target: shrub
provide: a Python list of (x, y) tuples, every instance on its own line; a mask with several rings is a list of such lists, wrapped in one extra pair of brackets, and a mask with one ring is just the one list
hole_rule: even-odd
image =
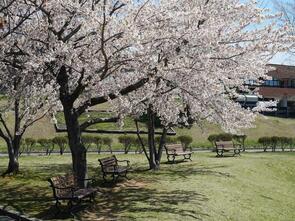
[[(173, 143), (177, 143), (178, 140), (177, 137), (166, 136), (166, 143), (169, 144)], [(161, 136), (156, 136), (155, 138), (155, 142), (158, 146), (160, 144)]]
[(42, 146), (40, 147), (43, 147), (46, 153), (46, 155), (50, 155), (54, 149), (54, 145), (53, 144), (52, 139), (38, 139), (37, 142), (38, 143)]
[(268, 147), (272, 147), (271, 148), (274, 153), (278, 147), (281, 147), (283, 152), (287, 146), (291, 148), (294, 142), (293, 143), (293, 138), (287, 137), (283, 137), (273, 136), (271, 137), (262, 137), (258, 139), (258, 142), (264, 146), (264, 150), (265, 152)]
[(218, 136), (216, 141), (231, 141), (233, 139), (233, 135), (228, 133), (220, 133)]
[(139, 142), (136, 140), (138, 139), (133, 136), (129, 135), (122, 135), (124, 136), (119, 136), (118, 139), (119, 143), (123, 144), (124, 148), (124, 152), (126, 155), (129, 151), (132, 145), (134, 145), (134, 143)]
[(91, 147), (91, 145), (95, 143), (94, 138), (93, 136), (89, 135), (82, 135), (81, 139), (83, 144), (87, 150)]
[(19, 150), (19, 155), (20, 155), (24, 152), (28, 153), (27, 154), (31, 153), (33, 149), (37, 142), (35, 139), (31, 138), (26, 138), (22, 140), (21, 143), (21, 147), (22, 147), (20, 151)]
[(178, 136), (177, 139), (178, 140), (180, 141), (185, 151), (188, 147), (189, 148), (191, 149), (190, 144), (191, 144), (193, 140), (191, 136), (185, 135), (181, 135), (183, 136)]
[(268, 137), (260, 137), (258, 140), (258, 144), (259, 142), (260, 146), (261, 144), (264, 150), (265, 153), (270, 144), (270, 138)]
[(101, 152), (102, 144), (103, 146), (103, 141), (102, 137), (98, 136), (94, 136), (93, 138), (93, 142), (96, 146), (96, 147), (98, 154)]
[(113, 139), (109, 137), (102, 137), (102, 143), (108, 147), (111, 153), (112, 153), (112, 147)]
[(270, 141), (271, 147), (273, 152), (275, 152), (278, 145), (280, 141), (280, 137), (276, 136), (272, 136), (270, 139)]
[(68, 138), (64, 136), (57, 136), (59, 137), (55, 137), (52, 139), (52, 143), (58, 146), (60, 150), (60, 153), (62, 156), (68, 144)]
[(210, 135), (209, 135), (207, 139), (208, 139), (208, 141), (212, 143), (212, 146), (216, 145), (214, 144), (216, 140), (217, 142), (218, 137), (218, 134), (212, 134)]
[(293, 138), (287, 137), (279, 137), (278, 145), (281, 147), (282, 151), (285, 151), (285, 147), (286, 149), (287, 147), (291, 148), (293, 144)]
[(142, 139), (144, 145), (147, 146), (148, 144), (148, 137), (145, 136), (140, 138)]
[(148, 138), (145, 136), (140, 136), (142, 143), (141, 145), (141, 143), (138, 137), (136, 139), (134, 142), (136, 143), (132, 144), (136, 147), (135, 152), (138, 153), (142, 153), (143, 151), (142, 146), (143, 143), (144, 147), (147, 147), (148, 145)]
[(216, 142), (217, 141), (231, 141), (233, 139), (233, 135), (228, 133), (222, 133), (218, 134), (213, 134), (208, 136), (210, 137), (206, 138), (212, 143)]
[(215, 142), (218, 141), (231, 141), (233, 139), (233, 135), (232, 135), (228, 133), (222, 133), (218, 134), (215, 134), (209, 135), (207, 139), (211, 142), (213, 149), (214, 147), (213, 152), (215, 149)]
[(246, 135), (233, 135), (232, 137), (234, 141), (242, 146), (243, 151), (245, 151), (245, 141), (247, 137)]
[(177, 137), (167, 136), (166, 139), (166, 143), (169, 144), (177, 143)]

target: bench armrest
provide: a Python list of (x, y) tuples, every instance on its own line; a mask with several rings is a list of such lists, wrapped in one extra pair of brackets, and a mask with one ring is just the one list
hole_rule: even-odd
[(128, 167), (130, 167), (130, 161), (128, 160), (117, 160), (117, 162), (126, 162)]
[(242, 144), (240, 144), (236, 143), (235, 145), (234, 143), (234, 148), (238, 149), (242, 149)]
[(170, 151), (172, 154), (176, 154), (177, 150), (175, 149), (170, 149), (169, 153)]

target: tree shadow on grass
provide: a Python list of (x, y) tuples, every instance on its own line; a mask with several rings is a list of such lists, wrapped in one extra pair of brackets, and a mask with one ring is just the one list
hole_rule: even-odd
[[(195, 191), (178, 190), (170, 191), (166, 191), (147, 188), (142, 182), (132, 181), (127, 181), (120, 184), (116, 187), (108, 190), (97, 197), (96, 204), (84, 212), (86, 213), (77, 214), (76, 218), (80, 220), (136, 220), (140, 217), (149, 218), (155, 218), (156, 213), (159, 219), (167, 217), (182, 217), (183, 221), (189, 219), (200, 220), (210, 215), (202, 212), (202, 205), (209, 200), (202, 194), (198, 193)], [(190, 204), (194, 204), (194, 209), (191, 208)]]
[(152, 179), (154, 180), (156, 176), (159, 179), (163, 176), (167, 178), (172, 180), (179, 179), (183, 179), (183, 180), (187, 179), (191, 177), (202, 176), (215, 176), (227, 178), (233, 178), (234, 176), (227, 172), (224, 172), (221, 170), (228, 167), (224, 165), (210, 165), (212, 166), (205, 165), (201, 165), (183, 164), (179, 166), (175, 164), (170, 166), (169, 165), (156, 172), (146, 171), (142, 168), (134, 171), (135, 176), (139, 176), (137, 175), (143, 176), (144, 174), (145, 179), (150, 180), (148, 179)]
[[(197, 167), (191, 164), (174, 167), (169, 166), (163, 167), (161, 171), (154, 172), (135, 170), (131, 172), (129, 176), (133, 178), (132, 180), (121, 180), (118, 184), (107, 186), (103, 185), (99, 168), (89, 167), (90, 177), (94, 174), (96, 180), (95, 185), (102, 187), (103, 192), (97, 195), (95, 204), (83, 203), (72, 210), (68, 210), (65, 203), (60, 213), (56, 210), (52, 196), (52, 190), (49, 186), (47, 178), (68, 172), (72, 168), (67, 164), (54, 164), (52, 165), (42, 166), (34, 165), (21, 169), (22, 172), (15, 177), (0, 178), (0, 204), (7, 208), (11, 208), (23, 214), (46, 220), (63, 220), (61, 219), (74, 220), (135, 220), (139, 217), (149, 218), (154, 218), (159, 214), (160, 218), (173, 217), (183, 218), (185, 220), (190, 219), (197, 220), (209, 216), (202, 211), (202, 207), (209, 200), (203, 195), (195, 191), (181, 190), (152, 189), (149, 184), (162, 177), (180, 181), (193, 175), (203, 175), (228, 176), (215, 171), (218, 167)], [(181, 182), (178, 187), (182, 187)]]
[(55, 164), (57, 165), (43, 166), (37, 166), (33, 165), (29, 167), (22, 167), (20, 173), (14, 176), (7, 176), (4, 178), (0, 177), (0, 204), (6, 209), (11, 210), (15, 210), (21, 214), (26, 215), (33, 216), (41, 211), (48, 209), (53, 203), (52, 194), (52, 190), (49, 186), (47, 179), (60, 174), (64, 174), (69, 171), (71, 167), (66, 164)]

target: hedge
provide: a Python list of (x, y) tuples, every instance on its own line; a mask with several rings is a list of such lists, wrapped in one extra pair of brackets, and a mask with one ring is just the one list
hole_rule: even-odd
[(294, 138), (288, 137), (283, 137), (273, 136), (271, 137), (261, 137), (258, 139), (258, 143), (261, 144), (264, 150), (265, 153), (268, 148), (272, 148), (271, 149), (274, 153), (279, 146), (282, 150), (283, 151), (285, 151), (285, 148), (288, 148), (293, 149), (294, 144), (295, 146), (295, 142)]

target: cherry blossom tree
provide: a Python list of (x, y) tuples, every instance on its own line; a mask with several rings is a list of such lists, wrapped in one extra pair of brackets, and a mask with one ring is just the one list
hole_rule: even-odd
[[(0, 30), (1, 47), (0, 68), (0, 77), (1, 91), (5, 98), (3, 103), (0, 108), (0, 137), (4, 139), (7, 145), (8, 150), (9, 160), (7, 171), (3, 173), (3, 176), (7, 174), (16, 173), (19, 171), (19, 165), (18, 158), (19, 156), (20, 142), (27, 128), (37, 121), (45, 116), (54, 104), (49, 95), (55, 93), (50, 85), (43, 81), (44, 79), (28, 73), (27, 64), (29, 60), (28, 56), (25, 52), (26, 42), (20, 34), (23, 25), (29, 18), (33, 12), (27, 5), (11, 0), (3, 3), (0, 8), (2, 15), (2, 24)], [(11, 125), (11, 118), (14, 125)]]
[[(141, 13), (137, 14), (136, 20), (138, 24), (141, 41), (136, 45), (138, 56), (145, 58), (141, 61), (144, 68), (142, 72), (152, 76), (147, 84), (138, 90), (120, 98), (120, 103), (116, 100), (113, 104), (119, 114), (125, 109), (125, 113), (140, 115), (147, 112), (150, 118), (149, 151), (150, 168), (155, 169), (159, 167), (165, 134), (164, 132), (158, 151), (155, 146), (153, 122), (156, 114), (161, 119), (166, 128), (172, 125), (188, 124), (192, 121), (200, 124), (204, 120), (221, 125), (223, 129), (229, 132), (239, 132), (241, 128), (251, 127), (255, 119), (257, 111), (266, 107), (258, 107), (252, 110), (243, 108), (235, 101), (241, 91), (248, 92), (249, 88), (244, 84), (246, 80), (252, 79), (258, 82), (267, 78), (268, 67), (266, 65), (273, 56), (280, 51), (285, 51), (290, 40), (285, 26), (277, 26), (278, 15), (272, 15), (266, 10), (257, 8), (254, 0), (244, 4), (234, 0), (212, 1), (169, 1), (162, 0), (160, 6), (146, 2), (146, 6), (141, 8)], [(145, 16), (152, 13), (154, 16)]]
[[(242, 4), (237, 0), (163, 0), (159, 1), (105, 0), (96, 1), (86, 0), (81, 1), (67, 0), (44, 1), (38, 0), (27, 0), (23, 2), (30, 8), (30, 21), (23, 24), (21, 34), (25, 43), (21, 48), (30, 57), (25, 66), (29, 73), (42, 77), (56, 92), (51, 95), (60, 101), (60, 108), (64, 114), (73, 164), (73, 170), (81, 180), (87, 176), (87, 166), (86, 149), (81, 141), (81, 133), (94, 124), (104, 122), (114, 122), (131, 114), (139, 116), (147, 112), (150, 120), (149, 135), (150, 168), (158, 169), (162, 150), (155, 151), (153, 118), (159, 116), (164, 126), (161, 149), (164, 142), (167, 128), (172, 125), (186, 124), (190, 121), (201, 122), (205, 119), (212, 122), (221, 124), (223, 128), (232, 131), (251, 126), (255, 116), (252, 110), (243, 109), (235, 101), (239, 90), (248, 91), (244, 83), (248, 79), (260, 79), (266, 77), (267, 63), (274, 53), (285, 50), (285, 44), (288, 40), (284, 28), (276, 28), (275, 24), (266, 25), (263, 21), (277, 18), (258, 8), (254, 2)], [(78, 118), (90, 108), (108, 101), (111, 105), (110, 111), (118, 113), (114, 118), (90, 118), (80, 123)], [(3, 46), (10, 47), (7, 41)]]
[[(21, 39), (24, 44), (17, 44), (29, 59), (25, 64), (25, 68), (28, 74), (41, 76), (44, 82), (50, 83), (57, 93), (52, 93), (52, 100), (57, 99), (61, 101), (59, 106), (64, 113), (69, 140), (69, 144), (72, 154), (73, 170), (81, 180), (87, 175), (86, 149), (81, 141), (81, 132), (96, 123), (105, 122), (116, 122), (118, 118), (99, 119), (90, 119), (79, 124), (78, 117), (87, 112), (88, 108), (125, 94), (142, 86), (149, 79), (139, 72), (138, 63), (134, 62), (135, 58), (131, 42), (135, 41), (133, 36), (124, 34), (127, 30), (132, 32), (133, 17), (131, 17), (135, 4), (128, 1), (23, 1), (27, 6), (30, 16), (29, 21), (22, 24), (17, 36), (8, 35), (17, 42)], [(4, 44), (4, 48), (11, 48), (10, 41), (6, 38)]]

